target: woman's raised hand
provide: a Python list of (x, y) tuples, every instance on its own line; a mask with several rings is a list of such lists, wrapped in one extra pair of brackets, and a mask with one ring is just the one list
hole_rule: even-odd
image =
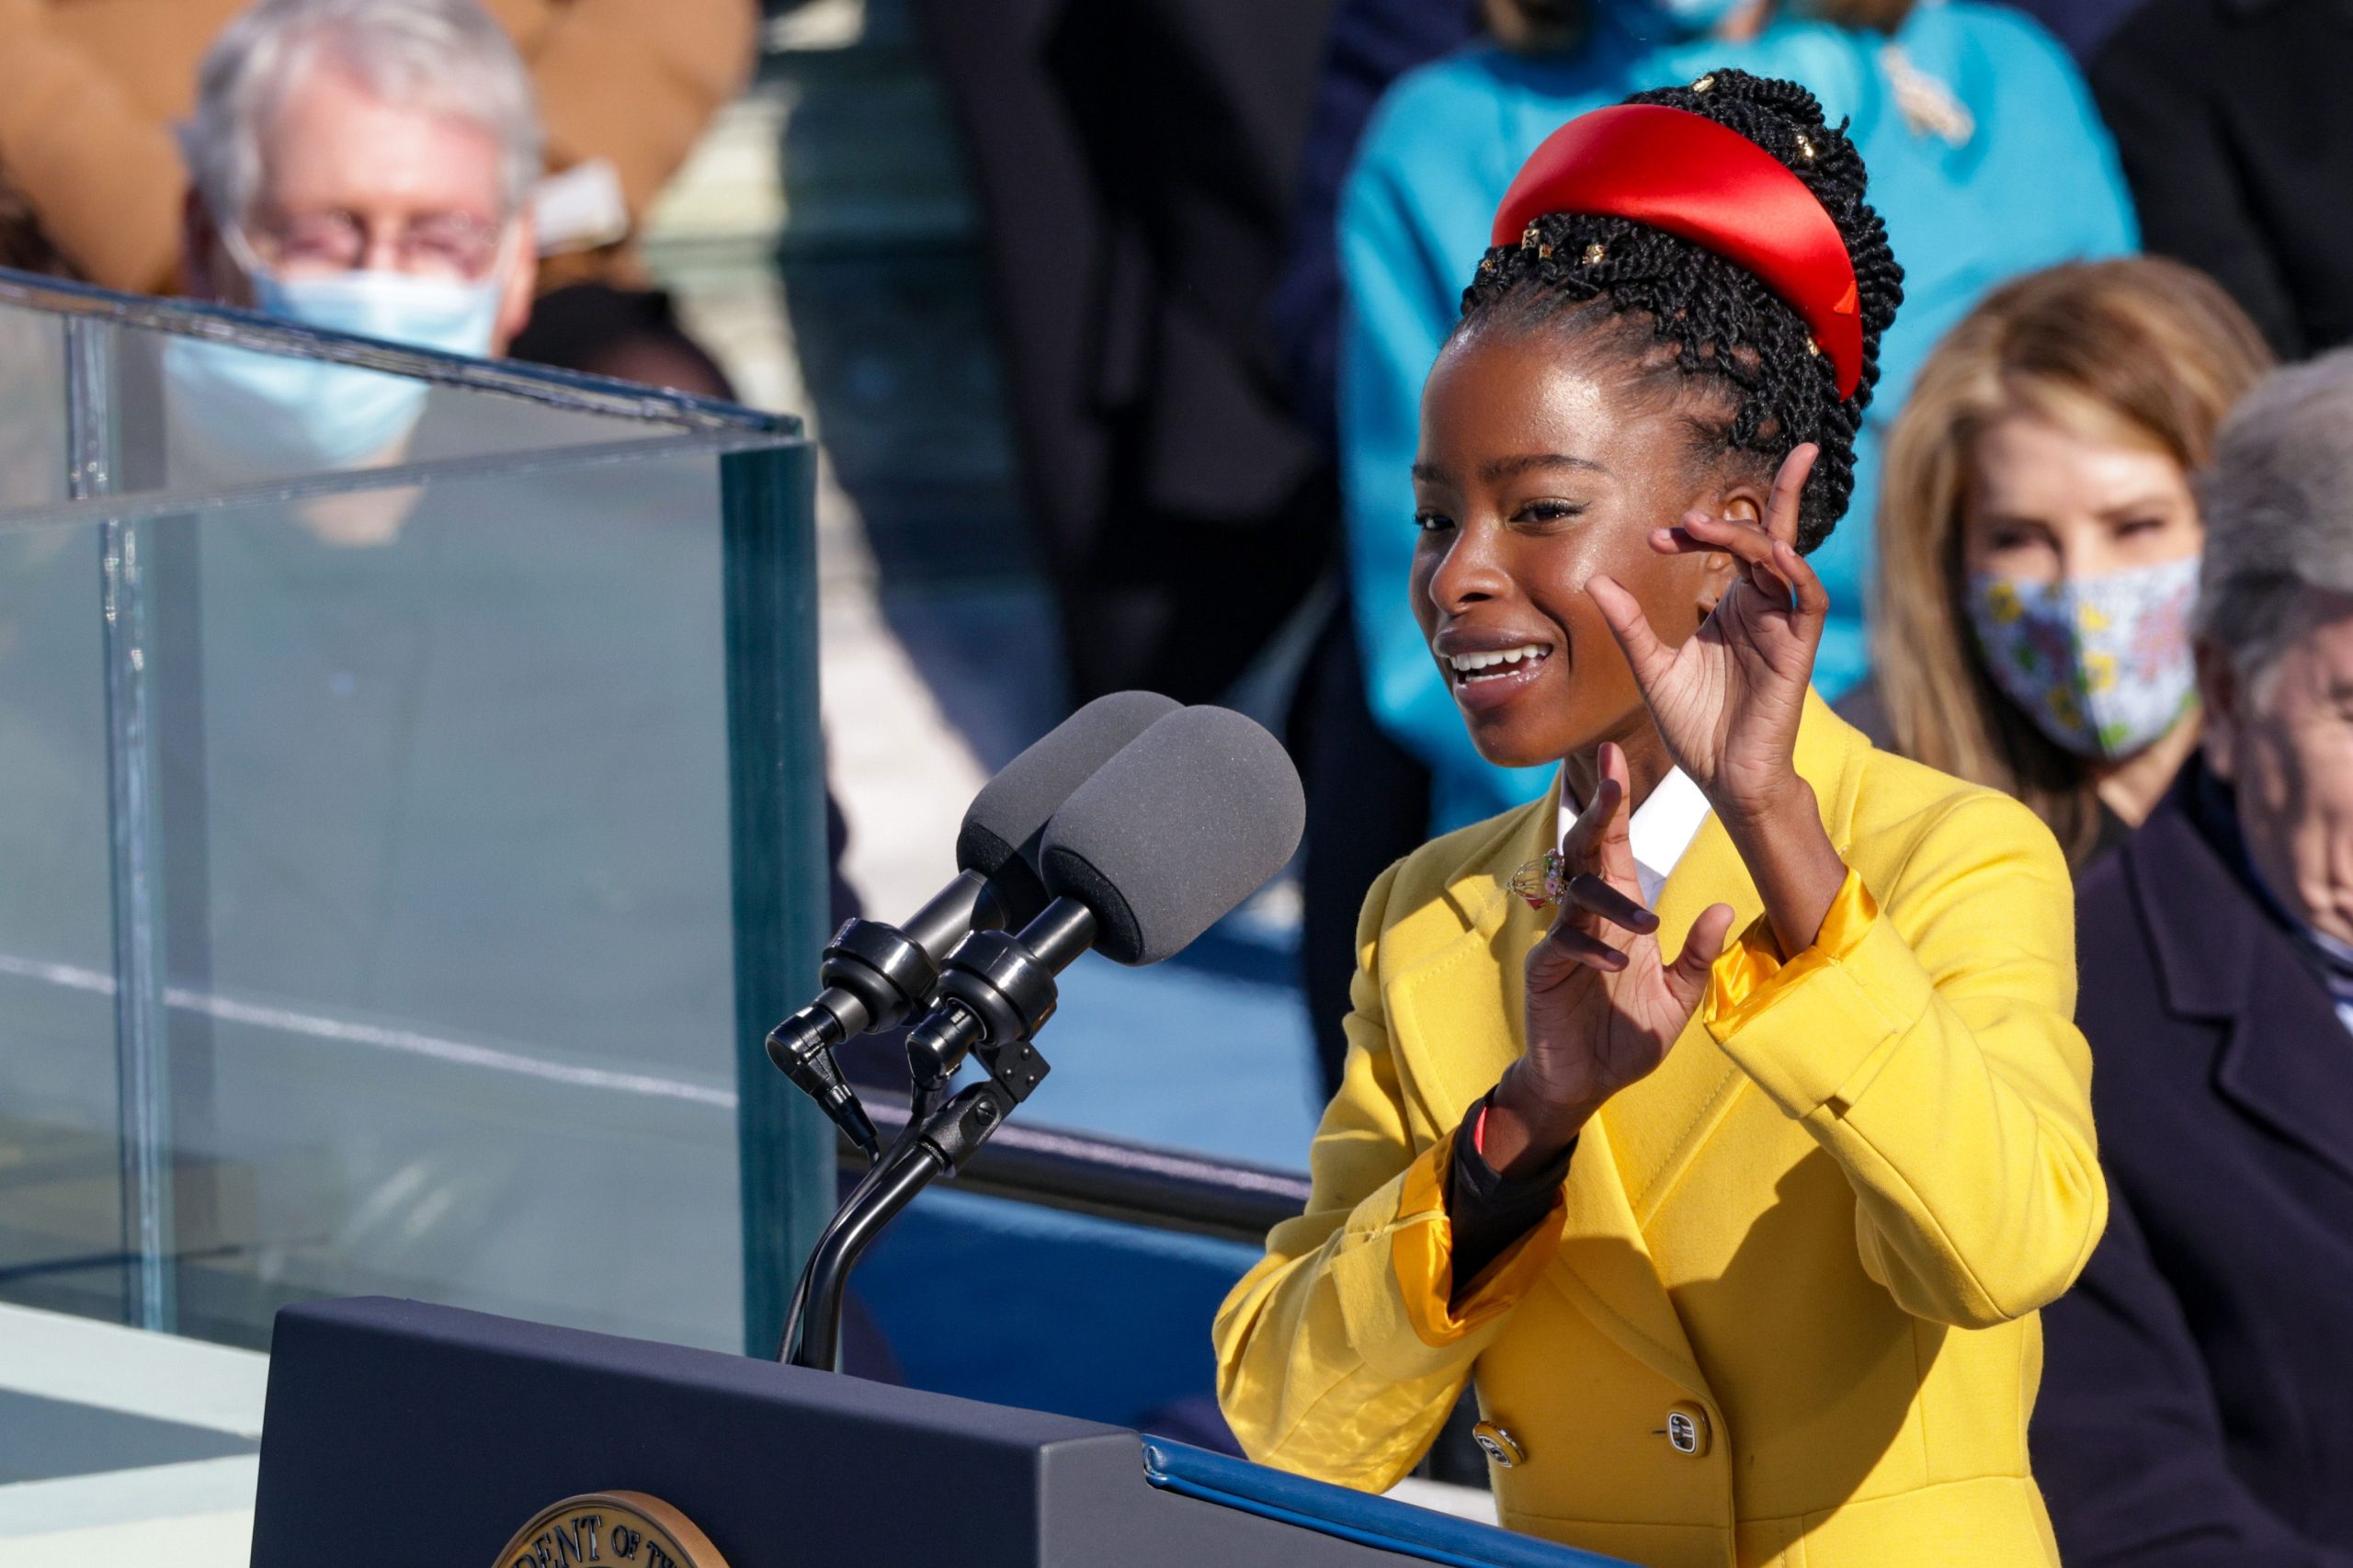
[(1793, 449), (1777, 475), (1761, 526), (1688, 512), (1678, 528), (1655, 531), (1651, 541), (1662, 553), (1722, 552), (1734, 559), (1733, 580), (1696, 633), (1677, 647), (1660, 641), (1631, 592), (1605, 574), (1592, 578), (1587, 590), (1627, 656), (1638, 685), (1676, 764), (1699, 785), (1722, 817), (1760, 819), (1771, 813), (1797, 782), (1793, 760), (1799, 721), (1829, 606), (1826, 592), (1796, 547), (1801, 495), (1819, 449), (1810, 442)]
[(1491, 1107), (1485, 1155), (1500, 1170), (1544, 1165), (1608, 1098), (1657, 1069), (1706, 992), (1711, 964), (1722, 947), (1733, 915), (1729, 905), (1713, 904), (1695, 920), (1680, 956), (1667, 963), (1659, 949), (1656, 915), (1643, 904), (1629, 835), (1629, 768), (1621, 748), (1605, 743), (1598, 757), (1599, 784), (1561, 846), (1564, 891), (1553, 926), (1526, 959), (1525, 1056), (1506, 1074)]
[(1847, 877), (1847, 868), (1823, 825), (1813, 788), (1795, 769), (1795, 749), (1810, 676), (1827, 615), (1828, 595), (1797, 549), (1800, 497), (1819, 449), (1809, 442), (1793, 449), (1776, 477), (1761, 526), (1688, 513), (1678, 528), (1656, 530), (1651, 542), (1663, 553), (1720, 552), (1733, 559), (1733, 580), (1698, 631), (1678, 647), (1658, 639), (1633, 597), (1611, 578), (1596, 575), (1587, 589), (1624, 652), (1650, 712), (1677, 766), (1700, 787), (1750, 873), (1782, 954), (1789, 958), (1812, 946)]

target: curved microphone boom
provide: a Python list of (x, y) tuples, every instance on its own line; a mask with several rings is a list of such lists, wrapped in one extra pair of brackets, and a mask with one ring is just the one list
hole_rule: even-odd
[(1156, 693), (1133, 691), (1108, 695), (1085, 706), (1012, 761), (978, 792), (965, 814), (955, 849), (961, 874), (900, 926), (856, 918), (843, 925), (821, 955), (822, 994), (771, 1031), (766, 1045), (771, 1060), (870, 1155), (878, 1150), (876, 1132), (834, 1060), (832, 1048), (860, 1033), (892, 1028), (930, 1002), (949, 951), (973, 931), (1024, 925), (1042, 911), (1051, 897), (1036, 865), (1040, 836), (1057, 810), (1097, 772), (1156, 722), (1179, 710), (1175, 700)]
[(1028, 1040), (1050, 1017), (1056, 1004), (1055, 975), (1089, 947), (1125, 965), (1154, 964), (1183, 949), (1279, 872), (1295, 851), (1303, 827), (1304, 800), (1297, 772), (1276, 737), (1244, 715), (1221, 708), (1195, 706), (1162, 717), (1070, 795), (1045, 827), (1037, 863), (1050, 901), (1019, 932), (976, 931), (951, 952), (939, 983), (940, 1004), (908, 1038), (911, 1068), (918, 1083), (943, 1084), (975, 1047)]

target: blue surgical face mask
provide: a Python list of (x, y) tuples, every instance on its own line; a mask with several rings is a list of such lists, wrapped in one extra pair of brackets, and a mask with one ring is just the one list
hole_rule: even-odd
[[(409, 434), (422, 414), (428, 388), (425, 382), (352, 366), (262, 353), (195, 339), (173, 337), (165, 347), (165, 372), (172, 390), (170, 414), (188, 442), (267, 473), (290, 473), (347, 467), (388, 451)], [(249, 273), (256, 309), (305, 325), (478, 358), (491, 350), (503, 290), (501, 267), (479, 283), (366, 269), (316, 278), (282, 278), (252, 262), (249, 250), (233, 234), (228, 246)]]

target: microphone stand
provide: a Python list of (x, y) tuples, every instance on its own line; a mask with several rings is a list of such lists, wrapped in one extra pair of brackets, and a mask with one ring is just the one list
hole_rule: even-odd
[(941, 1175), (958, 1174), (1051, 1069), (1028, 1040), (974, 1048), (990, 1076), (964, 1087), (918, 1123), (913, 1121), (893, 1149), (846, 1200), (823, 1233), (803, 1270), (778, 1357), (800, 1366), (832, 1371), (837, 1358), (844, 1299), (850, 1274), (881, 1232)]
[(949, 956), (940, 984), (940, 1005), (910, 1037), (908, 1048), (920, 1104), (944, 1088), (969, 1051), (987, 1074), (920, 1118), (912, 1116), (906, 1129), (829, 1221), (802, 1271), (779, 1347), (779, 1360), (824, 1370), (835, 1369), (845, 1295), (850, 1273), (884, 1228), (938, 1177), (959, 1172), (1051, 1070), (1030, 1039), (1057, 1006), (1056, 974), (1091, 944), (1096, 924), (1093, 914), (1074, 900), (1057, 899), (1018, 936), (978, 931)]
[(940, 1175), (960, 1172), (1017, 1102), (995, 1082), (985, 1081), (966, 1086), (926, 1119), (912, 1144), (876, 1170), (876, 1181), (847, 1201), (824, 1232), (805, 1267), (799, 1297), (804, 1307), (798, 1324), (787, 1324), (786, 1341), (790, 1364), (827, 1370), (835, 1369), (844, 1300), (850, 1274), (880, 1233)]

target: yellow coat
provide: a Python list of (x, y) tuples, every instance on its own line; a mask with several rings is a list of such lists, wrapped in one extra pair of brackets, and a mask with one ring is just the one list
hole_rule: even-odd
[[(1782, 965), (1744, 863), (1711, 816), (1663, 888), (1660, 939), (1671, 954), (1710, 902), (1730, 902), (1740, 936), (1717, 964), (1708, 998), (1658, 1072), (1612, 1100), (1582, 1134), (1553, 1213), (1453, 1302), (1442, 1191), (1452, 1130), (1522, 1048), (1523, 960), (1545, 920), (1507, 892), (1509, 875), (1552, 843), (1552, 799), (1436, 840), (1383, 873), (1364, 905), (1344, 1083), (1314, 1139), (1309, 1210), (1270, 1233), (1267, 1256), (1235, 1287), (1216, 1321), (1222, 1404), (1245, 1449), (1258, 1461), (1366, 1490), (1385, 1489), (1415, 1465), (1471, 1376), (1483, 1417), (1507, 1430), (1523, 1457), (1490, 1473), (1506, 1526), (1659, 1568), (1894, 1568), (2057, 1563), (2049, 1525), (2028, 1464), (2027, 1426), (2041, 1369), (2038, 1309), (2070, 1286), (2102, 1231), (2106, 1204), (2088, 1102), (2089, 1052), (2074, 1025), (2073, 892), (2066, 865), (2047, 830), (2018, 803), (1881, 752), (1810, 695), (1795, 757), (1851, 876), (1813, 949)], [(1684, 1454), (1665, 1434), (1679, 1404), (1702, 1452)]]

